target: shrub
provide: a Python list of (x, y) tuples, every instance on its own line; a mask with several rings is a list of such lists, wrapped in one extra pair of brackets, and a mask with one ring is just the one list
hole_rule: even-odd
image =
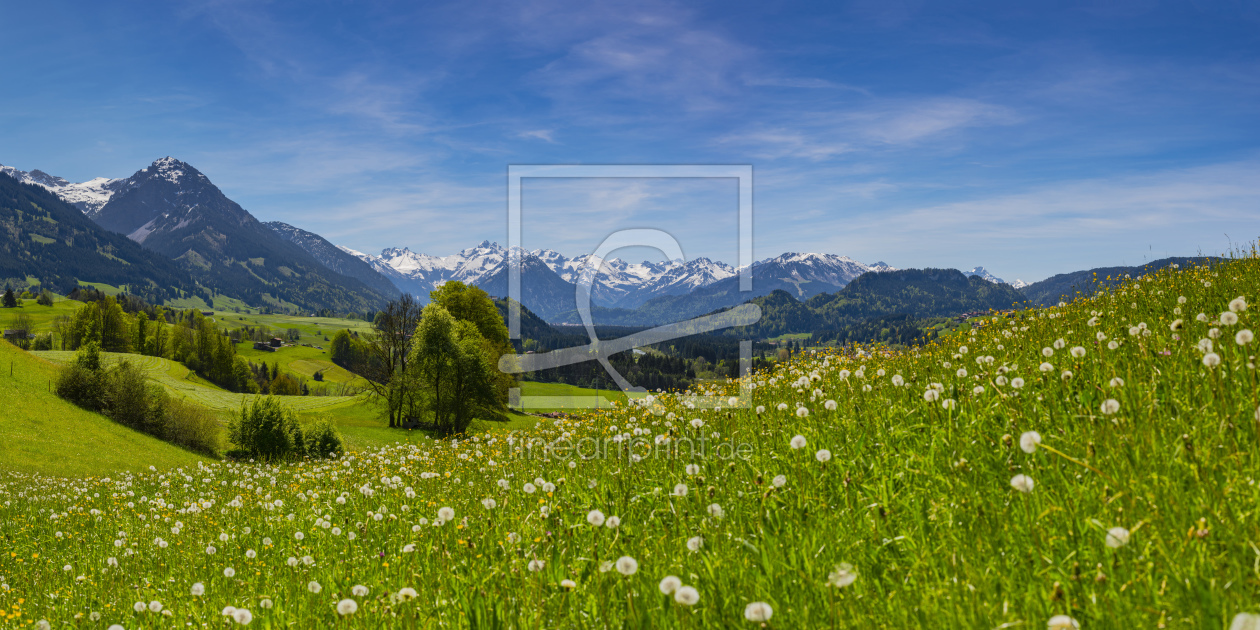
[(160, 436), (165, 435), (166, 407), (169, 399), (161, 389), (151, 388), (143, 371), (127, 361), (121, 361), (116, 368), (109, 372), (106, 380), (104, 409), (110, 417), (121, 424), (152, 435)]
[(59, 396), (82, 408), (92, 411), (101, 411), (105, 405), (105, 396), (106, 378), (101, 366), (99, 344), (90, 341), (80, 349), (74, 363), (63, 369), (58, 378), (56, 391)]
[(217, 454), (222, 445), (222, 430), (219, 423), (211, 412), (205, 408), (177, 398), (169, 398), (165, 403), (165, 433), (164, 437), (167, 441), (198, 452), (213, 456)]
[(325, 458), (342, 455), (343, 450), (342, 439), (332, 422), (328, 419), (321, 417), (306, 427), (303, 432), (307, 455), (316, 458)]
[(37, 351), (53, 350), (53, 337), (51, 333), (44, 334), (35, 336), (32, 340), (31, 349)]
[(37, 304), (44, 306), (52, 306), (54, 302), (52, 294), (48, 290), (44, 289), (40, 293), (36, 300)]
[(232, 418), (228, 426), (229, 439), (232, 443), (252, 456), (264, 459), (280, 459), (293, 455), (302, 444), (301, 431), (293, 412), (272, 396), (254, 398), (252, 403), (243, 404), (240, 412)]

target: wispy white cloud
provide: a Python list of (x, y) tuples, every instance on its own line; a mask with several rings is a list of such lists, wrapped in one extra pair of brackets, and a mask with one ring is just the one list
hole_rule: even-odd
[(546, 142), (555, 144), (556, 142), (554, 135), (555, 131), (551, 129), (538, 129), (525, 131), (518, 134), (518, 137), (529, 139), (533, 139), (542, 140)]

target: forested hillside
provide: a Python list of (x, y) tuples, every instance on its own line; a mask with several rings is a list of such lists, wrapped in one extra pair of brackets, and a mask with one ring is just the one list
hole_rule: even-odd
[(43, 286), (59, 293), (69, 293), (81, 282), (99, 282), (117, 286), (126, 284), (132, 292), (153, 303), (179, 297), (184, 293), (200, 293), (204, 291), (178, 263), (157, 253), (149, 251), (122, 235), (107, 231), (94, 223), (78, 209), (68, 205), (42, 187), (21, 184), (9, 176), (0, 174), (0, 278), (37, 278)]
[(1103, 288), (1120, 284), (1124, 281), (1126, 275), (1135, 277), (1173, 265), (1186, 266), (1221, 261), (1214, 257), (1171, 257), (1153, 261), (1145, 265), (1106, 267), (1060, 274), (1023, 287), (1020, 291), (1032, 305), (1047, 306), (1063, 301), (1069, 301), (1079, 296), (1090, 296)]

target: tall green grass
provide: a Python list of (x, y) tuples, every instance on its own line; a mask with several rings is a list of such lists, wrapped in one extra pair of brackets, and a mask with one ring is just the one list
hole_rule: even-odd
[[(536, 429), (494, 430), (454, 442), (423, 438), (329, 462), (188, 465), (102, 479), (10, 475), (0, 486), (0, 533), (9, 546), (0, 606), (11, 625), (46, 618), (57, 626), (94, 612), (127, 628), (223, 624), (225, 606), (248, 610), (256, 625), (309, 627), (692, 628), (759, 627), (756, 610), (771, 628), (1046, 628), (1051, 620), (1085, 628), (1228, 628), (1233, 617), (1260, 604), (1260, 478), (1255, 351), (1256, 308), (1243, 309), (1260, 285), (1260, 260), (1251, 255), (1213, 268), (1167, 270), (1062, 307), (993, 315), (977, 327), (911, 352), (812, 353), (753, 377), (752, 407), (692, 408), (686, 396), (669, 394), (572, 419), (545, 420)], [(661, 593), (667, 575), (695, 590), (696, 602)], [(705, 438), (704, 458), (670, 455), (671, 447)], [(694, 391), (724, 398), (737, 392), (736, 383), (715, 383)], [(543, 458), (545, 446), (586, 445), (585, 458), (555, 447)], [(354, 600), (357, 613), (338, 615), (340, 601)], [(588, 440), (605, 440), (606, 453), (594, 455)], [(637, 572), (618, 569), (622, 557), (635, 559)], [(144, 607), (156, 600), (170, 616)]]

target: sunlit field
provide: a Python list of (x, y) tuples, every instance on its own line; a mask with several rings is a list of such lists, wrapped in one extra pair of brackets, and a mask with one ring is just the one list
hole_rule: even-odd
[[(1253, 332), (1260, 261), (1253, 253), (1214, 268), (1168, 270), (1128, 282), (1114, 291), (1053, 308), (992, 315), (932, 346), (898, 353), (872, 348), (850, 355), (818, 352), (750, 377), (753, 399), (747, 408), (691, 408), (686, 396), (670, 393), (526, 430), (490, 430), (460, 441), (413, 438), (414, 443), (353, 452), (337, 460), (288, 463), (221, 462), (72, 479), (3, 473), (0, 483), (0, 619), (10, 626), (150, 628), (250, 624), (263, 627), (532, 628), (632, 627), (639, 628), (1229, 628), (1236, 615), (1260, 611), (1260, 470)], [(704, 393), (733, 396), (737, 385), (706, 385)]]

